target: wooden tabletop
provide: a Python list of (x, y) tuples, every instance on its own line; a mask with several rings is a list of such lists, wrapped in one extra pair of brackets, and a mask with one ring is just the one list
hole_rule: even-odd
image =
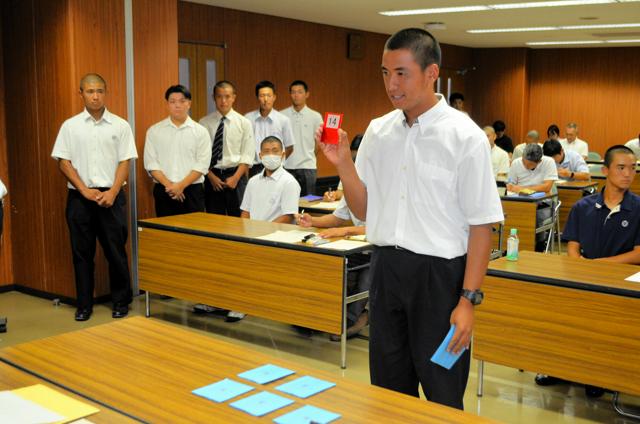
[[(207, 213), (198, 212), (196, 213), (138, 220), (138, 225), (143, 228), (153, 228), (187, 234), (231, 240), (291, 249), (309, 251), (336, 256), (342, 256), (371, 249), (371, 245), (347, 250), (340, 250), (324, 249), (320, 246), (313, 246), (302, 243), (287, 243), (258, 239), (256, 238), (278, 231), (295, 231), (317, 232), (317, 228), (306, 228), (290, 224), (282, 224)], [(332, 238), (332, 242), (341, 238)]]
[(557, 194), (547, 193), (542, 197), (523, 196), (517, 195), (507, 195), (501, 196), (501, 200), (506, 201), (510, 201), (527, 202), (534, 203), (543, 201), (551, 199), (557, 197)]
[(626, 278), (640, 271), (640, 267), (635, 265), (617, 264), (585, 259), (573, 258), (563, 255), (546, 254), (521, 250), (518, 261), (509, 261), (504, 257), (490, 262), (486, 274), (520, 280), (593, 291), (640, 298), (640, 284), (624, 280)]
[(580, 190), (585, 189), (591, 187), (596, 187), (598, 184), (594, 181), (575, 181), (559, 180), (555, 183), (558, 190), (564, 189), (573, 190)]
[[(10, 347), (0, 351), (0, 357), (77, 391), (149, 422), (223, 422), (228, 423), (257, 421), (270, 422), (276, 417), (307, 404), (342, 414), (342, 419), (337, 422), (354, 423), (481, 423), (490, 421), (474, 415), (377, 387), (347, 380), (332, 374), (282, 360), (152, 319), (133, 317), (119, 321)], [(310, 375), (336, 383), (335, 387), (306, 399), (293, 398), (294, 404), (256, 419), (229, 406), (228, 402), (219, 404), (194, 395), (190, 391), (226, 378), (241, 380), (236, 374), (268, 363), (281, 366), (297, 371), (295, 375), (264, 386), (242, 381), (257, 388), (244, 397), (263, 389), (289, 397), (274, 390), (275, 386), (303, 375)]]

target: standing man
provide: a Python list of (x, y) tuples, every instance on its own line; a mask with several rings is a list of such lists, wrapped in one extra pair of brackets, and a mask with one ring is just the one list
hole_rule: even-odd
[(589, 148), (587, 142), (578, 138), (579, 129), (577, 123), (569, 123), (566, 127), (565, 133), (566, 139), (560, 139), (561, 144), (565, 151), (574, 151), (580, 154), (585, 160), (588, 158)]
[(281, 140), (285, 147), (285, 157), (289, 157), (293, 153), (295, 141), (290, 120), (285, 116), (273, 108), (274, 104), (276, 100), (275, 87), (273, 83), (265, 80), (258, 83), (255, 89), (255, 94), (259, 103), (259, 109), (248, 113), (244, 116), (251, 122), (254, 132), (255, 145), (254, 147), (255, 153), (253, 165), (250, 171), (250, 177), (259, 173), (264, 169), (260, 159), (260, 150), (261, 142), (269, 136), (274, 136)]
[(235, 111), (233, 107), (236, 97), (236, 89), (233, 83), (226, 81), (220, 81), (213, 87), (213, 97), (217, 110), (201, 119), (200, 123), (208, 130), (212, 141), (212, 155), (207, 177), (204, 181), (206, 212), (239, 217), (240, 213), (240, 205), (247, 182), (246, 174), (253, 162), (254, 154), (254, 144), (252, 127), (248, 119)]
[(97, 237), (109, 264), (110, 291), (113, 303), (112, 318), (121, 318), (127, 315), (132, 296), (127, 254), (125, 249), (128, 233), (127, 209), (125, 195), (121, 190), (128, 176), (130, 159), (138, 158), (130, 125), (121, 118), (109, 112), (105, 107), (106, 83), (99, 74), (89, 73), (81, 79), (79, 93), (85, 104), (85, 110), (69, 119), (62, 124), (51, 155), (59, 162), (59, 168), (68, 181), (68, 193), (66, 215), (69, 228), (74, 267), (77, 300), (76, 321), (86, 321), (91, 317), (93, 305), (94, 281), (94, 261)]
[(159, 217), (205, 211), (204, 176), (208, 174), (212, 154), (210, 137), (206, 128), (193, 121), (188, 114), (191, 104), (191, 92), (181, 85), (176, 85), (168, 88), (165, 94), (169, 117), (150, 127), (147, 132), (144, 150), (144, 166), (156, 183), (153, 190), (156, 214)]
[(459, 353), (470, 346), (475, 306), (483, 299), (480, 290), (489, 259), (492, 224), (503, 220), (502, 210), (491, 167), (490, 153), (485, 134), (471, 119), (449, 107), (444, 97), (434, 92), (434, 84), (439, 76), (440, 46), (432, 35), (422, 29), (404, 29), (387, 39), (382, 58), (382, 74), (387, 94), (395, 110), (371, 122), (365, 134), (354, 167), (346, 133), (341, 131), (339, 145), (319, 144), (327, 158), (337, 167), (349, 208), (357, 218), (367, 222), (366, 239), (376, 246), (371, 265), (372, 279), (370, 325), (370, 371), (373, 384), (418, 397), (420, 383), (428, 400), (461, 409), (469, 371), (470, 352), (466, 350), (450, 371), (429, 361), (453, 323), (457, 328), (447, 349)]
[(316, 157), (316, 146), (314, 138), (314, 132), (319, 126), (323, 124), (323, 117), (317, 112), (309, 108), (306, 104), (309, 95), (308, 86), (303, 80), (295, 80), (290, 84), (289, 91), (293, 105), (286, 109), (280, 112), (290, 120), (295, 140), (295, 150), (287, 159), (285, 163), (285, 167), (296, 179), (301, 187), (301, 195), (314, 194), (316, 189), (317, 170)]

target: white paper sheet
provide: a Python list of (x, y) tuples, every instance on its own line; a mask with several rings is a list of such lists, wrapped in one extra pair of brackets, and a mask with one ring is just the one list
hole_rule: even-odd
[(627, 281), (636, 282), (640, 282), (640, 272), (638, 272), (624, 279)]
[(303, 238), (309, 234), (313, 234), (312, 232), (308, 231), (290, 230), (292, 231), (282, 231), (278, 230), (278, 231), (255, 238), (259, 239), (272, 241), (279, 242), (290, 243), (294, 243), (301, 242)]
[(370, 244), (366, 242), (357, 241), (351, 240), (339, 240), (332, 242), (328, 243), (318, 246), (318, 248), (324, 248), (338, 250), (349, 250), (366, 246), (370, 246)]
[(53, 423), (65, 420), (65, 417), (55, 413), (41, 406), (36, 403), (23, 398), (9, 391), (2, 391), (0, 394), (0, 422), (16, 424), (32, 424)]
[(321, 202), (315, 203), (310, 206), (311, 207), (315, 209), (335, 210), (340, 202), (338, 201), (334, 201), (332, 202)]

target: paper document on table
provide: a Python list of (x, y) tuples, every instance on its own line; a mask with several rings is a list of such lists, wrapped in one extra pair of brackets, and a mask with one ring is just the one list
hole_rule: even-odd
[(350, 240), (365, 242), (366, 240), (366, 234), (363, 234), (359, 235), (354, 235), (346, 237), (349, 241)]
[(13, 423), (55, 423), (64, 420), (65, 417), (45, 408), (39, 404), (23, 398), (9, 391), (4, 391), (0, 393), (0, 418), (2, 422)]
[(627, 281), (636, 282), (640, 282), (640, 272), (638, 272), (624, 279)]
[(24, 399), (31, 401), (63, 417), (58, 423), (66, 423), (80, 419), (99, 412), (99, 410), (93, 406), (77, 400), (41, 384), (35, 385), (13, 390), (12, 393), (19, 396)]
[(259, 239), (271, 241), (289, 243), (293, 243), (302, 242), (303, 238), (308, 235), (313, 233), (309, 231), (298, 231), (300, 230), (283, 231), (279, 230), (272, 233), (257, 237), (255, 238)]
[(335, 210), (340, 202), (338, 201), (335, 201), (331, 202), (319, 202), (311, 205), (309, 206), (315, 209)]
[(349, 250), (363, 247), (371, 245), (366, 242), (357, 241), (353, 240), (339, 240), (332, 242), (328, 243), (318, 246), (320, 248), (326, 248), (336, 250)]

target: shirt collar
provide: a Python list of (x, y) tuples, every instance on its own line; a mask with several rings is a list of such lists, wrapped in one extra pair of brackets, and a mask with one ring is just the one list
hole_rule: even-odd
[(111, 114), (105, 106), (105, 108), (103, 114), (99, 121), (95, 121), (92, 116), (85, 107), (82, 113), (82, 117), (85, 121), (90, 119), (97, 123), (104, 121), (109, 124), (113, 123), (113, 119)]
[(260, 112), (260, 109), (257, 110), (257, 115), (255, 119), (257, 121), (261, 119), (273, 121), (274, 120), (273, 118), (275, 114), (276, 110), (272, 108), (272, 109), (269, 114), (265, 117), (263, 119), (263, 117)]
[(171, 126), (177, 129), (188, 128), (193, 128), (195, 127), (195, 123), (190, 116), (187, 116), (187, 117), (184, 123), (179, 127), (176, 126), (172, 121), (170, 117), (165, 118), (165, 125), (167, 126)]
[[(632, 198), (630, 191), (626, 190), (623, 197), (622, 202), (618, 205), (619, 209), (627, 211), (633, 211)], [(607, 207), (604, 201), (604, 195), (605, 187), (597, 195), (596, 201), (594, 206), (598, 209), (607, 208)]]
[(282, 165), (272, 173), (271, 176), (266, 176), (266, 167), (261, 174), (261, 178), (264, 179), (271, 178), (276, 181), (277, 181), (281, 178), (284, 173), (284, 170)]
[[(436, 104), (422, 114), (417, 117), (414, 123), (414, 125), (417, 123), (419, 127), (420, 133), (423, 134), (428, 130), (428, 123), (436, 120), (449, 106), (446, 101), (442, 94), (436, 93), (436, 97), (438, 100)], [(404, 113), (402, 113), (402, 122), (404, 126), (408, 127)]]
[(229, 112), (225, 115), (223, 115), (216, 109), (214, 113), (213, 114), (214, 117), (219, 120), (223, 118), (223, 117), (228, 121), (229, 121), (231, 117), (235, 112), (233, 108), (231, 108)]

